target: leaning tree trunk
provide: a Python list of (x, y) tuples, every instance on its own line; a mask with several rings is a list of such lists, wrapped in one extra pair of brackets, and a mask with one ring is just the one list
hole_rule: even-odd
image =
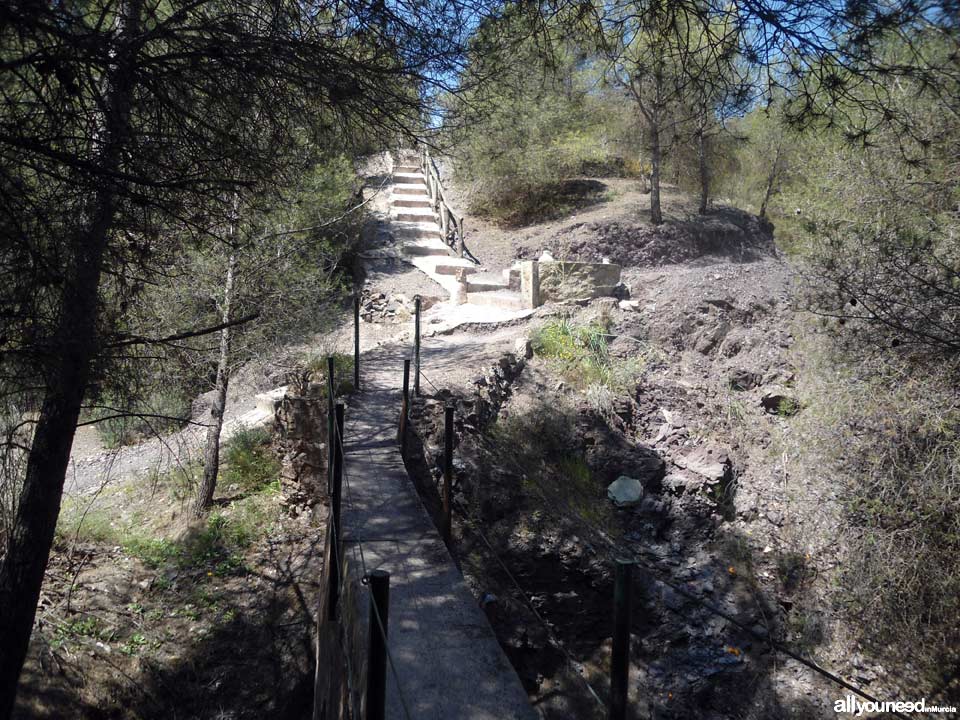
[(768, 204), (774, 192), (776, 181), (780, 171), (780, 164), (782, 152), (782, 140), (777, 146), (774, 160), (768, 175), (763, 197), (759, 212), (760, 219), (766, 219)]
[(706, 157), (705, 136), (703, 129), (699, 128), (697, 132), (698, 159), (700, 188), (700, 199), (698, 211), (701, 215), (706, 214), (708, 206), (710, 186), (709, 170)]
[(194, 507), (194, 514), (201, 518), (212, 502), (219, 470), (219, 462), (220, 442), (229, 381), (229, 360), (231, 337), (231, 304), (233, 291), (235, 262), (235, 253), (230, 253), (224, 285), (224, 296), (222, 308), (222, 321), (225, 326), (221, 331), (219, 357), (216, 379), (215, 394), (211, 411), (212, 421), (207, 431), (204, 464), (204, 473)]
[(660, 195), (662, 156), (660, 137), (660, 132), (657, 120), (653, 120), (649, 128), (649, 141), (652, 172), (651, 170), (650, 196), (651, 222), (656, 225), (663, 224)]
[(57, 522), (71, 446), (99, 344), (98, 336), (99, 292), (104, 256), (117, 208), (117, 195), (113, 180), (120, 172), (123, 147), (129, 132), (134, 77), (132, 47), (127, 40), (138, 32), (142, 0), (131, 0), (122, 7), (119, 45), (107, 81), (101, 133), (102, 147), (97, 164), (102, 174), (95, 192), (90, 196), (82, 227), (70, 238), (57, 327), (50, 343), (51, 354), (45, 365), (45, 386), (12, 530), (0, 567), (0, 718), (6, 720), (12, 715), (18, 679), (27, 652), (37, 606)]

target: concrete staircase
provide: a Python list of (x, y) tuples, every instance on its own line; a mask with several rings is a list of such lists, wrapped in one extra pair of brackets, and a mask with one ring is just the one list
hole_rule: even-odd
[[(426, 180), (415, 156), (402, 156), (393, 169), (393, 185), (390, 199), (391, 231), (400, 244), (402, 256), (440, 285), (452, 296), (458, 295), (462, 289), (457, 279), (458, 271), (474, 277), (483, 271), (469, 259), (457, 257), (455, 251), (443, 241), (439, 218), (432, 208)], [(519, 270), (505, 270), (502, 278), (485, 278), (474, 281), (468, 277), (466, 288), (466, 304), (510, 310), (523, 310), (519, 288)]]

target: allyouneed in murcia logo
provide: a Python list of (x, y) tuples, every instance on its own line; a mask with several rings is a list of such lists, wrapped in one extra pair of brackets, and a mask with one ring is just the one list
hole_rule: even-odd
[(896, 712), (901, 713), (935, 713), (954, 714), (958, 712), (956, 706), (945, 706), (928, 704), (925, 698), (915, 701), (860, 701), (853, 695), (848, 695), (834, 702), (834, 712), (851, 714), (858, 717), (866, 713)]

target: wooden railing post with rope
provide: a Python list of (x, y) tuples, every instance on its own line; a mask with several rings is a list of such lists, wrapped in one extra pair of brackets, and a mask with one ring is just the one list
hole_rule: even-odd
[(439, 218), (443, 240), (454, 249), (460, 258), (466, 257), (472, 261), (477, 262), (465, 247), (464, 236), (463, 218), (456, 215), (451, 208), (446, 198), (438, 168), (428, 149), (423, 147), (420, 154), (420, 164), (428, 189), (432, 209), (436, 212)]

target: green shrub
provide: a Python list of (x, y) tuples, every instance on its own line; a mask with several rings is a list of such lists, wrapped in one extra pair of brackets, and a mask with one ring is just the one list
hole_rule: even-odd
[(562, 509), (563, 513), (590, 525), (609, 526), (611, 510), (604, 493), (604, 487), (596, 481), (585, 459), (581, 440), (577, 434), (576, 411), (568, 405), (542, 405), (521, 414), (514, 414), (498, 420), (489, 430), (492, 443), (504, 457), (504, 465), (522, 470), (524, 491), (530, 494), (538, 496), (546, 507)]
[(960, 568), (955, 561), (960, 553), (960, 414), (956, 406), (957, 369), (947, 364), (926, 367), (887, 359), (882, 361), (837, 352), (828, 338), (817, 335), (801, 338), (797, 385), (805, 411), (795, 416), (784, 439), (786, 450), (803, 464), (796, 469), (814, 478), (828, 477), (841, 496), (843, 561), (835, 579), (840, 592), (834, 598), (864, 629), (862, 640), (878, 653), (890, 648), (925, 647), (925, 653), (912, 659), (935, 671), (937, 663), (949, 662), (960, 642), (956, 622), (960, 607)]
[[(334, 362), (335, 396), (345, 395), (353, 392), (354, 360), (352, 355), (340, 353), (333, 353)], [(318, 353), (312, 353), (305, 359), (304, 368), (311, 376), (311, 381), (322, 384), (321, 396), (326, 398), (327, 392), (327, 384), (328, 354)]]
[(223, 472), (223, 480), (229, 484), (235, 484), (241, 489), (248, 492), (259, 490), (271, 483), (278, 480), (281, 469), (280, 463), (270, 446), (270, 433), (264, 429), (250, 429), (244, 428), (235, 433), (226, 444), (225, 453), (225, 466)]
[(530, 338), (535, 355), (557, 361), (568, 379), (583, 386), (598, 385), (611, 390), (626, 390), (643, 373), (649, 349), (639, 344), (637, 355), (626, 359), (615, 358), (610, 355), (608, 347), (609, 329), (604, 322), (596, 322), (585, 325), (576, 325), (564, 318), (546, 324), (534, 332)]

